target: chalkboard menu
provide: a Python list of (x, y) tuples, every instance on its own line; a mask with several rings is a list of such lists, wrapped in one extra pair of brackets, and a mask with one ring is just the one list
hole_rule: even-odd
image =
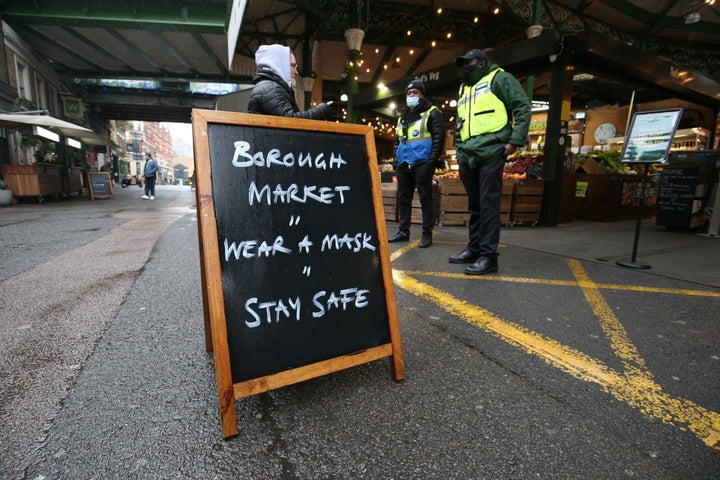
[(115, 198), (110, 175), (108, 172), (88, 172), (88, 182), (90, 194), (92, 199), (103, 198)]
[(207, 298), (225, 437), (238, 433), (233, 409), (222, 401), (228, 394), (239, 398), (381, 358), (392, 357), (393, 375), (397, 381), (404, 376), (394, 293), (372, 128), (363, 126), (214, 111), (193, 110), (193, 124), (204, 299)]
[(714, 166), (708, 165), (683, 163), (675, 164), (671, 163), (661, 174), (659, 194), (658, 193), (656, 224), (676, 228), (696, 228), (704, 225), (705, 221), (703, 210), (707, 202), (712, 186), (715, 181)]

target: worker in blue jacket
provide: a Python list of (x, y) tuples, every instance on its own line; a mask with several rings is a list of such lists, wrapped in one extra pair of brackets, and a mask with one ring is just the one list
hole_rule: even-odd
[(401, 115), (396, 129), (395, 150), (396, 175), (398, 184), (397, 206), (398, 210), (399, 231), (389, 239), (389, 242), (409, 241), (410, 237), (412, 202), (415, 189), (417, 188), (422, 214), (422, 235), (418, 248), (428, 248), (432, 243), (432, 234), (435, 221), (432, 192), (432, 185), (434, 173), (444, 146), (445, 134), (444, 117), (441, 111), (425, 98), (425, 84), (419, 80), (412, 80), (405, 89), (407, 107)]

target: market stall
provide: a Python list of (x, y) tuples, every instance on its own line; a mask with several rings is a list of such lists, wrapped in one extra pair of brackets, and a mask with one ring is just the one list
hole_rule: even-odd
[[(506, 175), (512, 187), (506, 187), (502, 221), (509, 224), (515, 221), (513, 206), (530, 208), (524, 198), (517, 204), (517, 194), (525, 196), (525, 183), (532, 178), (533, 194), (542, 186), (542, 196), (531, 194), (533, 207), (540, 201), (539, 212), (522, 212), (535, 215), (527, 223), (534, 224), (536, 219), (546, 226), (576, 220), (598, 220), (607, 221), (636, 218), (640, 199), (640, 172), (615, 161), (622, 147), (621, 139), (633, 114), (640, 111), (680, 107), (685, 110), (673, 146), (673, 151), (704, 149), (717, 149), (720, 83), (697, 72), (680, 71), (668, 61), (633, 47), (592, 32), (567, 35), (549, 32), (538, 37), (496, 48), (491, 53), (492, 60), (533, 88), (534, 111), (527, 144), (518, 157), (509, 159)], [(466, 213), (457, 208), (464, 201), (448, 192), (463, 188), (450, 171), (438, 173), (440, 221), (456, 221)], [(434, 92), (436, 105), (443, 104), (441, 95), (454, 96), (461, 79), (455, 64), (422, 75), (428, 92)], [(381, 111), (383, 102), (400, 94), (406, 83), (405, 79), (381, 91), (370, 91), (358, 95), (358, 106)], [(644, 215), (654, 215), (658, 192), (656, 183), (662, 170), (656, 169), (644, 197)], [(452, 157), (452, 147), (447, 148), (448, 159)], [(452, 111), (446, 111), (446, 117), (452, 117)]]

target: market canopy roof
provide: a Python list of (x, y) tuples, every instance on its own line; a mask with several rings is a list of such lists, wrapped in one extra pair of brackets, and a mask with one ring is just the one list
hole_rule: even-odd
[(26, 126), (40, 126), (60, 135), (67, 137), (73, 138), (90, 145), (95, 145), (108, 146), (117, 148), (118, 146), (109, 139), (102, 137), (91, 130), (81, 126), (47, 115), (19, 114), (0, 114), (0, 127), (5, 128), (16, 128)]

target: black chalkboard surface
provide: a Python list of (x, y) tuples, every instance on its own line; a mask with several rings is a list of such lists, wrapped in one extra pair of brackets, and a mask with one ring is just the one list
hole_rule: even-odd
[(675, 219), (677, 217), (683, 219), (691, 214), (697, 181), (697, 167), (670, 166), (665, 168), (662, 173), (661, 178), (660, 188), (657, 201), (658, 213), (658, 217), (669, 218)]
[(112, 186), (111, 178), (109, 172), (88, 172), (88, 183), (91, 197), (93, 200), (97, 198), (114, 198), (114, 192)]
[(208, 303), (225, 436), (234, 435), (234, 412), (222, 400), (231, 386), (236, 399), (391, 355), (395, 380), (404, 376), (395, 301), (372, 128), (362, 126), (213, 111), (193, 110), (193, 125), (203, 280)]

